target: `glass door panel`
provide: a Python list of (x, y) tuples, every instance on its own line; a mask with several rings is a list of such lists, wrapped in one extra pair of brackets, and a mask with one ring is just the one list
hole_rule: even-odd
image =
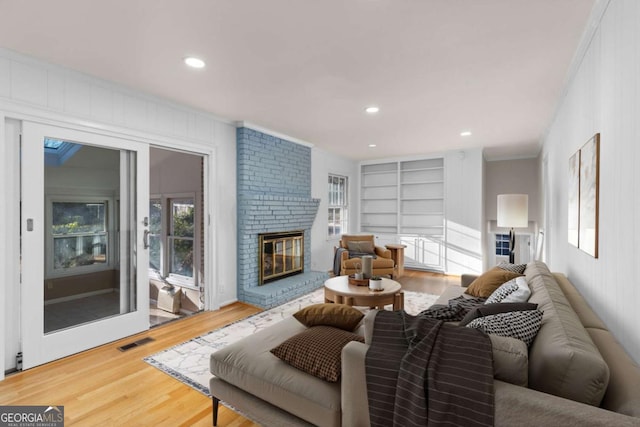
[(137, 174), (137, 170), (148, 171), (148, 148), (145, 144), (79, 131), (25, 122), (23, 126), (22, 155), (22, 260), (23, 366), (27, 368), (108, 342), (148, 328), (148, 253), (144, 241), (149, 207), (147, 173)]

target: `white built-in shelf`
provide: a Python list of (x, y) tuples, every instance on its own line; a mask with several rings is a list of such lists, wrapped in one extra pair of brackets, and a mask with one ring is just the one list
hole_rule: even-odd
[(361, 194), (360, 219), (362, 231), (393, 234), (406, 233), (433, 236), (442, 235), (444, 229), (442, 225), (445, 219), (444, 204), (444, 193), (445, 179), (443, 158), (433, 158), (361, 165)]
[(442, 180), (438, 180), (436, 181), (405, 181), (401, 182), (401, 185), (415, 185), (434, 184), (444, 184), (444, 181)]
[(403, 212), (402, 215), (405, 216), (444, 216), (444, 213), (442, 212), (423, 212), (419, 213), (407, 212)]

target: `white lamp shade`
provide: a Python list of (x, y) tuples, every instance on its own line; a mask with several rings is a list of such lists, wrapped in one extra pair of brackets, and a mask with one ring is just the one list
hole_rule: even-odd
[(511, 228), (518, 227), (528, 227), (528, 194), (503, 194), (497, 196), (497, 227), (507, 227)]

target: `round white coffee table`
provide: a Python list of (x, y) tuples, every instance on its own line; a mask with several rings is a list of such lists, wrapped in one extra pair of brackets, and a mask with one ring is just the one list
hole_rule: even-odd
[(325, 280), (324, 289), (325, 302), (330, 303), (330, 302), (352, 306), (365, 306), (373, 308), (384, 309), (384, 305), (393, 305), (393, 310), (402, 310), (404, 307), (404, 293), (402, 292), (400, 283), (390, 279), (382, 278), (382, 284), (383, 290), (379, 291), (371, 291), (368, 286), (360, 286), (350, 285), (348, 281), (348, 276), (338, 276)]

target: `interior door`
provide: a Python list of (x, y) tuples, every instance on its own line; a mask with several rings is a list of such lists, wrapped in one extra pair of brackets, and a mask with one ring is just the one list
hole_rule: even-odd
[(149, 298), (147, 234), (149, 201), (148, 191), (149, 149), (148, 144), (87, 132), (23, 121), (21, 153), (21, 286), (21, 324), (23, 368), (29, 368), (145, 330), (149, 328)]

